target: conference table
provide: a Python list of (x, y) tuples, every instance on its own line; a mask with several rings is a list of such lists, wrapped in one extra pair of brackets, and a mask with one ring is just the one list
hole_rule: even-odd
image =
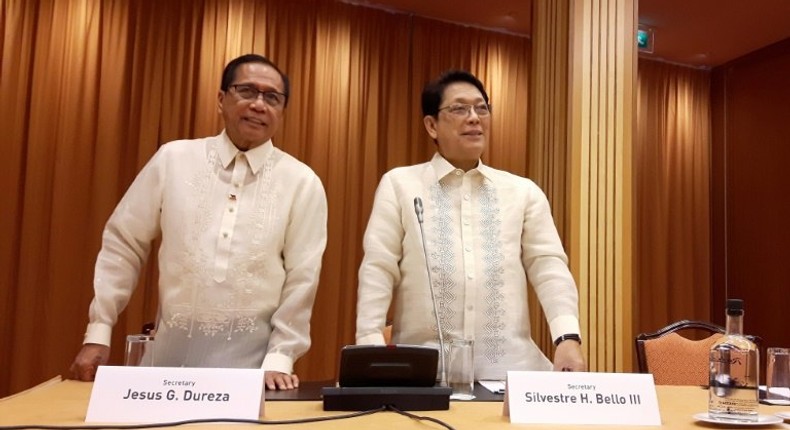
[[(96, 424), (84, 422), (93, 383), (64, 380), (58, 377), (30, 389), (0, 400), (0, 428), (7, 426), (87, 426)], [(503, 406), (502, 397), (485, 392), (479, 386), (475, 388), (479, 398), (475, 401), (451, 401), (449, 410), (439, 411), (413, 411), (415, 415), (431, 417), (445, 422), (456, 429), (473, 429), (477, 430), (514, 428), (576, 428), (595, 429), (599, 428), (636, 429), (649, 428), (642, 426), (598, 426), (538, 425), (510, 424), (509, 419), (502, 415)], [(696, 421), (692, 415), (707, 410), (707, 390), (694, 386), (656, 386), (662, 424), (661, 428), (676, 429), (698, 429), (733, 428)], [(267, 391), (264, 410), (261, 419), (265, 421), (289, 420), (316, 417), (341, 416), (350, 412), (325, 412), (319, 399), (321, 387), (332, 383), (325, 381), (303, 383), (299, 390), (277, 392)], [(367, 415), (344, 419), (279, 426), (290, 429), (418, 429), (427, 430), (444, 428), (435, 422), (417, 420), (394, 412), (384, 411)], [(243, 430), (262, 427), (254, 424), (211, 423), (180, 426), (175, 428), (220, 429)], [(760, 405), (760, 414), (770, 415), (780, 412), (787, 412), (790, 407)], [(757, 428), (790, 429), (790, 423), (785, 421), (778, 424), (762, 426)]]

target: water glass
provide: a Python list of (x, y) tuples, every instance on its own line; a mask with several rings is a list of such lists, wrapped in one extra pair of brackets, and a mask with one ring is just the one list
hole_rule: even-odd
[(767, 389), (765, 399), (775, 404), (783, 404), (790, 405), (790, 348), (777, 348), (773, 347), (767, 349), (766, 386)]
[(146, 334), (137, 334), (133, 335), (128, 335), (126, 341), (125, 366), (136, 366), (153, 367), (155, 354), (155, 345), (154, 336)]
[(473, 340), (455, 339), (450, 342), (448, 358), (448, 381), (452, 391), (450, 398), (456, 400), (471, 400), (475, 398), (473, 393), (474, 381), (474, 361)]

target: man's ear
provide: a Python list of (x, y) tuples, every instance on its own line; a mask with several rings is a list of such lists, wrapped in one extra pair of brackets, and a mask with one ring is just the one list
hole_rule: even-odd
[(225, 96), (225, 92), (219, 89), (217, 99), (217, 103), (218, 113), (222, 114), (223, 110), (222, 104)]
[(438, 135), (436, 128), (437, 124), (437, 118), (430, 115), (426, 115), (423, 119), (424, 125), (427, 132), (433, 140), (436, 140)]

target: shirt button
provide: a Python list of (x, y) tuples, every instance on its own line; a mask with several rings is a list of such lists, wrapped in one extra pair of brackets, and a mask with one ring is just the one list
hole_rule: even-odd
[(467, 252), (471, 252), (471, 248), (470, 247), (466, 247), (465, 250)]
[(222, 235), (225, 239), (226, 238), (228, 237), (228, 233), (227, 232), (223, 232)]
[(470, 195), (469, 194), (465, 194), (463, 197), (464, 200), (468, 201), (470, 199)]
[(467, 275), (467, 279), (471, 280), (475, 277), (474, 276), (470, 274), (471, 275)]
[(241, 187), (241, 183), (237, 183), (239, 182), (235, 183), (234, 182), (234, 186), (237, 188), (240, 188)]
[(456, 176), (460, 176), (462, 173), (462, 171), (460, 170), (456, 170), (455, 172)]
[(228, 209), (230, 213), (233, 213), (234, 212), (234, 208), (232, 207), (231, 207)]
[(470, 223), (468, 220), (464, 220), (463, 224), (467, 226), (471, 224)]
[(469, 305), (467, 308), (468, 311), (472, 311), (474, 310), (474, 306), (473, 305)]

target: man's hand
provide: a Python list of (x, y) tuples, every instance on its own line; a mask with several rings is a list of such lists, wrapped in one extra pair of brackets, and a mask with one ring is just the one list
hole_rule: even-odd
[(108, 361), (110, 353), (110, 347), (105, 345), (88, 343), (83, 346), (71, 366), (72, 378), (77, 380), (86, 381), (93, 381), (95, 377), (98, 366), (106, 364)]
[(277, 389), (282, 390), (286, 390), (298, 388), (299, 384), (299, 380), (296, 374), (292, 374), (290, 375), (285, 373), (274, 371), (265, 371), (265, 384), (267, 389), (273, 390)]
[(580, 343), (574, 340), (570, 339), (562, 342), (556, 347), (553, 371), (586, 371), (587, 369), (585, 361), (583, 357), (582, 350)]

